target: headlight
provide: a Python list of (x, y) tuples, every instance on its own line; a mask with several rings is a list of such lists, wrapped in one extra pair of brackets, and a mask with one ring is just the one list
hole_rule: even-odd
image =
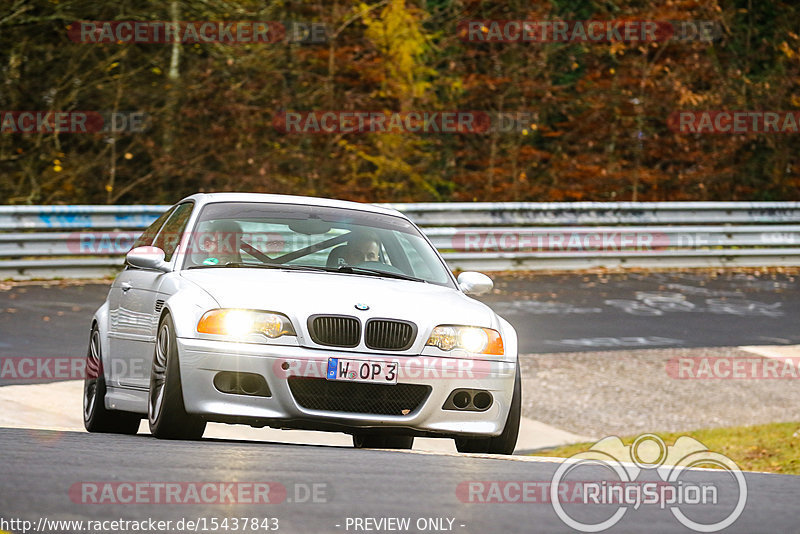
[(492, 329), (467, 326), (436, 326), (426, 344), (428, 346), (434, 346), (444, 351), (449, 351), (455, 349), (462, 349), (472, 353), (495, 355), (504, 355), (504, 348), (500, 333)]
[(286, 335), (295, 336), (296, 332), (287, 316), (278, 313), (236, 309), (215, 309), (205, 313), (198, 323), (197, 332), (203, 333), (223, 335), (241, 338), (249, 334), (257, 333), (273, 339)]

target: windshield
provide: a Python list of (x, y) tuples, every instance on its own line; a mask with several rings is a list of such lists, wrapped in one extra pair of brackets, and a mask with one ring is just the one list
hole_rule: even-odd
[(336, 271), (367, 276), (382, 276), (407, 279), (454, 287), (449, 271), (436, 252), (410, 222), (400, 217), (348, 209), (291, 204), (240, 202), (210, 203), (203, 208), (189, 238), (183, 268), (264, 267)]

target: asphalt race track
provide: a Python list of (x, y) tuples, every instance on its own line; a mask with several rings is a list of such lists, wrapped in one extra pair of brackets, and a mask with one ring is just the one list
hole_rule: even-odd
[(588, 350), (653, 348), (658, 347), (700, 347), (799, 344), (800, 340), (797, 322), (800, 317), (800, 282), (796, 276), (764, 273), (758, 275), (732, 272), (717, 275), (702, 273), (642, 273), (595, 275), (527, 275), (522, 278), (500, 279), (497, 284), (502, 293), (484, 300), (515, 326), (520, 336), (520, 353), (552, 353)]
[[(110, 524), (98, 528), (50, 524), (50, 520), (171, 521), (170, 531), (330, 533), (345, 532), (572, 532), (540, 491), (549, 485), (562, 462), (551, 459), (364, 450), (342, 447), (208, 439), (197, 442), (166, 442), (145, 435), (124, 436), (3, 428), (0, 432), (0, 519), (32, 522), (0, 525), (0, 531), (79, 532), (113, 532), (126, 529)], [(484, 300), (515, 324), (521, 336), (521, 353), (631, 348), (798, 344), (799, 290), (795, 277), (783, 274), (741, 275), (733, 273), (716, 277), (700, 274), (511, 276), (496, 279), (499, 291)], [(90, 318), (107, 293), (107, 284), (68, 285), (20, 285), (0, 292), (0, 357), (84, 355)], [(797, 505), (800, 501), (800, 477), (746, 473), (747, 502), (740, 516), (725, 532), (788, 532), (797, 530)], [(718, 522), (732, 511), (739, 489), (737, 479), (723, 470), (682, 473), (681, 480), (718, 491), (719, 502), (683, 506), (679, 510), (700, 523)], [(610, 532), (688, 532), (669, 507), (648, 504), (628, 509)], [(191, 500), (186, 488), (230, 486), (235, 483), (249, 487), (268, 485), (270, 498), (252, 505), (250, 492), (228, 500)], [(568, 504), (563, 507), (574, 518), (596, 522), (620, 509), (616, 505)], [(573, 480), (598, 482), (619, 480), (610, 469), (583, 466)], [(177, 498), (153, 498), (152, 493), (132, 494), (130, 488), (151, 488), (163, 484), (181, 488)], [(258, 528), (233, 528), (233, 518), (259, 518)], [(655, 470), (642, 470), (635, 481), (660, 481)], [(523, 482), (535, 489), (522, 497)], [(396, 528), (408, 519), (410, 528)]]
[[(463, 490), (470, 481), (550, 482), (559, 464), (554, 462), (497, 459), (468, 456), (411, 453), (341, 448), (207, 440), (199, 442), (165, 442), (146, 436), (121, 436), (0, 429), (2, 488), (0, 492), (0, 516), (23, 519), (38, 524), (39, 519), (169, 520), (238, 517), (277, 518), (280, 532), (301, 533), (359, 532), (348, 518), (410, 518), (411, 524), (437, 518), (441, 527), (410, 528), (409, 532), (570, 532), (548, 503), (532, 502), (533, 494), (525, 502), (481, 503), (477, 494)], [(286, 489), (275, 504), (169, 504), (138, 498), (130, 504), (117, 501), (128, 495), (114, 490), (114, 496), (82, 492), (87, 483), (94, 489), (106, 482), (127, 483), (270, 482)], [(788, 532), (796, 529), (796, 507), (800, 499), (799, 477), (746, 473), (747, 502), (740, 517), (726, 532)], [(612, 532), (686, 532), (669, 510), (645, 504), (636, 510), (628, 510)], [(738, 495), (735, 479), (723, 471), (699, 471), (683, 475), (682, 480), (717, 486), (720, 498)], [(706, 523), (722, 520), (730, 510), (696, 505), (681, 509), (692, 519)], [(572, 505), (564, 509), (587, 521), (609, 516), (617, 507), (597, 505)], [(580, 479), (614, 480), (606, 469), (586, 467)], [(510, 500), (521, 500), (517, 492), (508, 491)], [(651, 474), (638, 480), (658, 480)], [(90, 503), (92, 495), (102, 502)]]

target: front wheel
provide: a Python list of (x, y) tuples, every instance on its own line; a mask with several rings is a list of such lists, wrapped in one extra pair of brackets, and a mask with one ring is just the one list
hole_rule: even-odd
[(141, 416), (130, 413), (107, 409), (105, 405), (106, 385), (103, 370), (100, 335), (96, 325), (91, 330), (89, 347), (87, 353), (84, 384), (83, 405), (83, 417), (85, 429), (89, 432), (100, 433), (136, 434), (140, 424)]
[(499, 436), (487, 438), (456, 438), (455, 443), (458, 451), (464, 453), (483, 453), (511, 455), (515, 448), (518, 436), (521, 417), (521, 405), (522, 401), (521, 384), (521, 376), (519, 362), (517, 362), (516, 373), (512, 402), (503, 432)]
[(190, 440), (202, 438), (207, 423), (200, 418), (186, 413), (183, 396), (174, 327), (171, 317), (167, 314), (160, 322), (152, 364), (148, 401), (148, 417), (151, 434), (160, 439), (181, 439)]

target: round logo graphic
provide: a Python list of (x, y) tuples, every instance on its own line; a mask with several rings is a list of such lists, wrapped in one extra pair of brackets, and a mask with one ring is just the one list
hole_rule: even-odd
[(369, 306), (365, 304), (361, 303), (358, 303), (354, 305), (357, 310), (364, 311), (369, 310)]
[(646, 434), (638, 436), (631, 446), (630, 453), (631, 459), (635, 465), (642, 469), (654, 469), (659, 467), (663, 464), (667, 457), (668, 449), (665, 443), (660, 437), (653, 434)]
[[(688, 436), (680, 436), (672, 446), (667, 446), (659, 436), (652, 434), (644, 434), (637, 437), (632, 445), (626, 445), (616, 436), (607, 437), (594, 444), (589, 450), (574, 455), (562, 462), (554, 475), (550, 485), (550, 499), (557, 516), (568, 526), (580, 532), (601, 532), (613, 526), (620, 521), (627, 510), (637, 510), (643, 504), (659, 504), (661, 509), (667, 508), (682, 525), (697, 532), (716, 532), (730, 526), (741, 514), (747, 501), (747, 483), (739, 467), (729, 457), (709, 450), (704, 444)], [(594, 491), (607, 481), (582, 481), (584, 489), (583, 504), (598, 503), (598, 494), (603, 504), (614, 504), (619, 506), (610, 518), (593, 522), (580, 522), (569, 514), (562, 504), (562, 486), (569, 483), (566, 477), (570, 472), (584, 466), (606, 468), (617, 479), (612, 481), (615, 485), (628, 486), (634, 491), (621, 493), (619, 499), (613, 498), (614, 493), (604, 494)], [(699, 503), (700, 488), (709, 486), (690, 481), (679, 480), (681, 476), (692, 472), (692, 468), (714, 466), (716, 472), (727, 471), (734, 481), (738, 491), (732, 492), (737, 501), (727, 516), (714, 523), (701, 523), (689, 518), (681, 507)], [(656, 474), (660, 481), (638, 480), (640, 474), (648, 470)], [(717, 505), (716, 490), (708, 504)], [(587, 498), (591, 489), (593, 495)]]

